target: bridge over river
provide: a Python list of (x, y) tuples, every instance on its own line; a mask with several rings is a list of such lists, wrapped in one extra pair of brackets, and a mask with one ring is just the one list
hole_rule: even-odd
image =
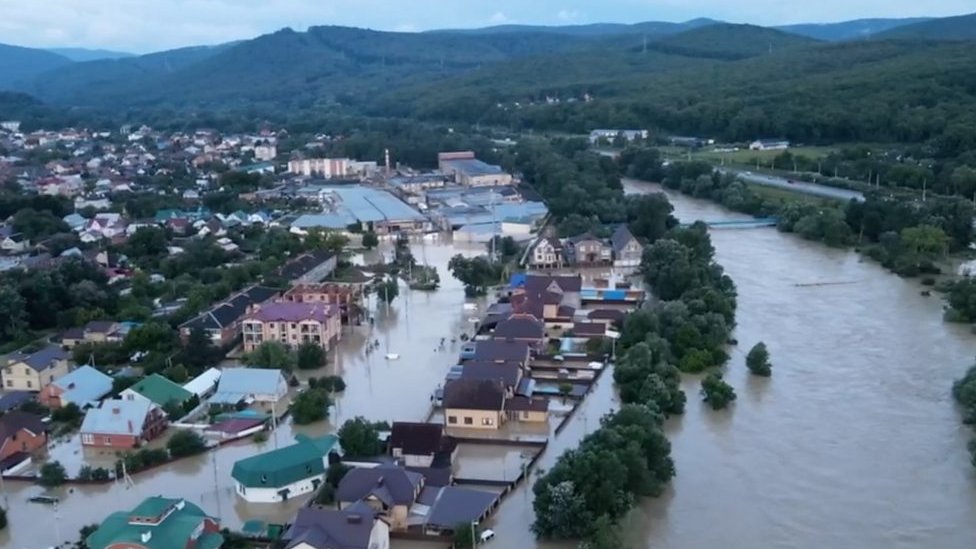
[[(768, 217), (764, 218), (747, 219), (735, 220), (724, 220), (702, 221), (711, 229), (750, 229), (770, 227), (775, 227), (778, 222), (778, 218), (774, 217)], [(690, 226), (690, 224), (681, 224), (685, 227)]]

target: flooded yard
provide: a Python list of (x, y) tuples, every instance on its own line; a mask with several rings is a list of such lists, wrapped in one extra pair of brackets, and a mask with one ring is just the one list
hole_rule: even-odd
[(536, 447), (526, 447), (474, 444), (463, 444), (459, 444), (455, 472), (455, 477), (463, 479), (471, 479), (495, 481), (513, 481), (521, 474), (522, 470), (542, 448)]

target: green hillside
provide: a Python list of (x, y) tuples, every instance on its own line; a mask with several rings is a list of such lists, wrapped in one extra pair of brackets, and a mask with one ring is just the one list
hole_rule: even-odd
[(44, 50), (0, 44), (0, 89), (8, 88), (18, 82), (30, 79), (47, 71), (71, 64), (71, 60), (66, 57)]
[(810, 46), (818, 42), (813, 39), (768, 28), (750, 25), (716, 24), (687, 31), (653, 41), (648, 47), (662, 53), (688, 57), (730, 60), (743, 59), (776, 52), (783, 50)]
[(966, 15), (935, 19), (895, 28), (877, 35), (878, 39), (896, 39), (960, 41), (976, 40), (976, 13)]

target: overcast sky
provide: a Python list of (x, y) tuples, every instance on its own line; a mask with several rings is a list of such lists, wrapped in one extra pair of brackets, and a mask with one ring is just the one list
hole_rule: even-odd
[(441, 28), (467, 28), (509, 23), (557, 25), (599, 22), (680, 21), (701, 17), (766, 25), (806, 22), (828, 22), (867, 17), (947, 16), (976, 11), (975, 0), (812, 0), (359, 0), (0, 0), (0, 42), (35, 47), (78, 47), (103, 48), (140, 53), (191, 45), (211, 44), (249, 38), (285, 27), (302, 30), (311, 25), (344, 25), (386, 30), (414, 31)]

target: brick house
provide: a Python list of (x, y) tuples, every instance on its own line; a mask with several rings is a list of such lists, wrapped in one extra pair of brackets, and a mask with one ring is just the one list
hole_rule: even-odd
[(341, 324), (338, 306), (323, 303), (274, 302), (251, 308), (242, 321), (242, 332), (245, 352), (250, 352), (265, 342), (275, 341), (291, 347), (296, 347), (304, 343), (313, 343), (329, 350), (341, 336)]
[(103, 401), (99, 407), (90, 409), (87, 413), (80, 429), (82, 445), (88, 447), (115, 448), (126, 449), (136, 447), (159, 436), (168, 426), (166, 415), (159, 406), (146, 399)]
[(224, 543), (218, 519), (209, 516), (197, 506), (182, 499), (171, 499), (157, 496), (148, 498), (130, 511), (119, 511), (111, 514), (85, 540), (85, 545), (91, 549), (219, 549)]
[(33, 453), (46, 447), (48, 438), (47, 427), (41, 420), (40, 416), (17, 410), (5, 413), (0, 419), (0, 462), (17, 453)]

